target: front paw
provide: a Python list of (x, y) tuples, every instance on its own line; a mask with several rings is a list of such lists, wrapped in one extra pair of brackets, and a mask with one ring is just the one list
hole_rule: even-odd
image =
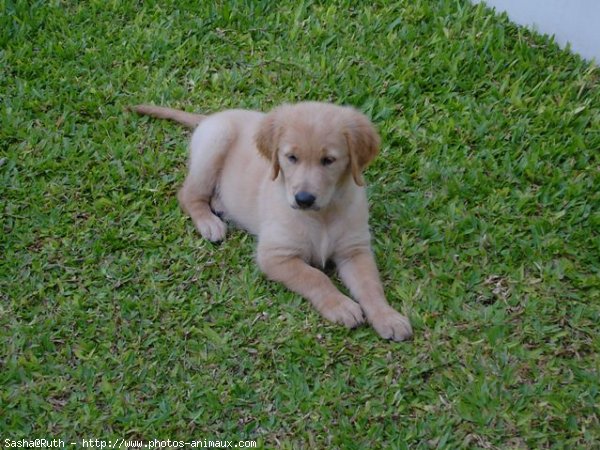
[(345, 326), (349, 328), (354, 328), (364, 323), (364, 318), (362, 309), (359, 304), (347, 297), (341, 294), (336, 296), (327, 298), (318, 309), (325, 318), (335, 323), (343, 324)]
[(411, 327), (409, 319), (391, 308), (390, 309), (380, 313), (370, 318), (369, 321), (378, 334), (385, 339), (390, 339), (396, 341), (402, 341), (410, 339), (413, 335), (412, 327)]

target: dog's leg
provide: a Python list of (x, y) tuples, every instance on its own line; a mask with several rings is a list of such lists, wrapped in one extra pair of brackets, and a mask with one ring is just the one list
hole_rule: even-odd
[(209, 119), (201, 124), (195, 131), (190, 144), (190, 153), (189, 170), (184, 183), (178, 195), (178, 199), (182, 208), (192, 219), (197, 229), (203, 237), (211, 241), (221, 241), (226, 235), (226, 224), (214, 214), (210, 207), (211, 199), (217, 188), (219, 175), (227, 152), (233, 139), (230, 127), (221, 123), (212, 123)]
[(333, 322), (342, 324), (350, 328), (360, 325), (364, 320), (361, 308), (357, 303), (341, 293), (324, 273), (308, 265), (300, 257), (276, 257), (261, 249), (259, 244), (257, 260), (259, 265), (268, 278), (282, 283), (291, 290), (299, 294), (310, 301), (317, 310), (327, 319)]
[(389, 305), (385, 297), (379, 274), (372, 253), (367, 248), (354, 253), (346, 258), (342, 258), (336, 261), (339, 273), (344, 283), (349, 289), (355, 299), (360, 303), (368, 321), (383, 338), (399, 341), (409, 339), (412, 335), (412, 329), (408, 318), (400, 314)]
[(178, 199), (182, 208), (192, 219), (199, 233), (205, 238), (211, 241), (216, 242), (223, 240), (226, 233), (226, 226), (224, 222), (211, 211), (210, 204), (210, 195), (207, 197), (204, 192), (198, 189), (193, 180), (186, 179), (183, 186), (178, 193)]

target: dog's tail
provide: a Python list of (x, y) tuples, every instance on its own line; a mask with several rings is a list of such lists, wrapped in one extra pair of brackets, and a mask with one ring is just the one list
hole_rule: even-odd
[(205, 115), (190, 113), (183, 111), (164, 107), (142, 104), (140, 105), (133, 106), (128, 109), (142, 115), (146, 115), (158, 118), (171, 120), (183, 125), (191, 129), (195, 128), (206, 117)]

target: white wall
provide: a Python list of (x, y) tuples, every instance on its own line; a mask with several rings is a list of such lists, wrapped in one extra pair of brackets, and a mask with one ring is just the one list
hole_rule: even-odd
[[(589, 60), (595, 59), (596, 64), (600, 64), (600, 0), (483, 0), (485, 4), (490, 7), (495, 7), (498, 12), (506, 11), (510, 19), (517, 24), (528, 26), (543, 34), (554, 35), (557, 43), (564, 48), (567, 42), (571, 42), (571, 50)], [(477, 4), (482, 0), (472, 0)]]

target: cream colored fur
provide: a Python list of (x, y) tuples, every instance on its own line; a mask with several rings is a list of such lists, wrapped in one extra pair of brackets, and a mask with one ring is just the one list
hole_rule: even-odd
[[(365, 116), (354, 109), (324, 103), (306, 102), (293, 105), (284, 105), (267, 114), (243, 110), (230, 110), (205, 117), (166, 108), (143, 105), (132, 108), (137, 112), (177, 121), (192, 128), (198, 123), (191, 140), (188, 174), (178, 196), (181, 206), (191, 218), (201, 235), (212, 242), (222, 240), (226, 233), (226, 224), (215, 212), (258, 237), (257, 260), (261, 269), (269, 278), (283, 283), (290, 289), (308, 299), (325, 318), (349, 327), (359, 326), (366, 319), (382, 337), (399, 341), (412, 337), (412, 330), (408, 319), (393, 309), (386, 301), (370, 246), (367, 200), (361, 172), (378, 152), (379, 138), (374, 128)], [(340, 277), (356, 301), (341, 293), (324, 273), (316, 267), (323, 267), (329, 259), (336, 264)], [(299, 204), (299, 193), (309, 193), (315, 200), (310, 206)]]

